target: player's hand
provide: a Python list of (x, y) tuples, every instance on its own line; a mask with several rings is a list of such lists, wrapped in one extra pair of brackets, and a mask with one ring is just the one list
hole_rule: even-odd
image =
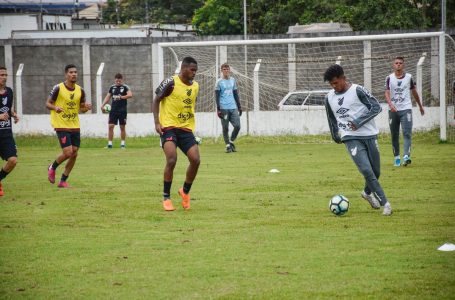
[(60, 106), (55, 106), (54, 110), (58, 113), (59, 113), (63, 112), (63, 108), (59, 107)]
[(223, 118), (223, 114), (222, 114), (221, 110), (217, 110), (217, 115), (221, 120)]
[(422, 106), (418, 109), (420, 109), (420, 112), (423, 117), (425, 113), (423, 106)]
[(101, 108), (102, 112), (105, 113), (106, 113), (105, 106), (104, 104)]
[(160, 123), (155, 123), (155, 129), (157, 133), (161, 136), (163, 134), (162, 127)]
[(358, 129), (357, 128), (350, 120), (347, 125), (350, 129), (354, 131)]
[(238, 109), (239, 115), (240, 116), (242, 116), (242, 109)]
[(0, 114), (0, 120), (2, 120), (7, 121), (9, 119), (9, 115), (6, 111), (5, 113)]
[(12, 116), (14, 120), (14, 122), (15, 124), (19, 122), (19, 118), (16, 112), (15, 111), (12, 115)]
[(394, 104), (389, 104), (390, 110), (392, 112), (397, 112), (397, 109)]

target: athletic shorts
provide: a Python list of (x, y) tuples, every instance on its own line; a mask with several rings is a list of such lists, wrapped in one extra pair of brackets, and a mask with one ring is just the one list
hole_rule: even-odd
[(182, 152), (186, 154), (189, 149), (194, 145), (197, 144), (195, 138), (194, 134), (190, 131), (188, 131), (176, 128), (171, 128), (173, 129), (167, 129), (161, 136), (161, 148), (167, 142), (171, 141), (172, 142), (179, 148), (180, 148)]
[(122, 125), (126, 125), (127, 117), (127, 112), (117, 112), (111, 111), (109, 114), (109, 120), (108, 124), (112, 124), (117, 125), (117, 124)]
[(80, 146), (80, 132), (64, 131), (56, 131), (57, 135), (61, 148), (65, 148), (69, 146), (73, 146), (79, 148)]
[(7, 137), (0, 137), (0, 155), (3, 160), (8, 160), (8, 158), (13, 157), (17, 157), (17, 150), (15, 142), (13, 136), (9, 136)]

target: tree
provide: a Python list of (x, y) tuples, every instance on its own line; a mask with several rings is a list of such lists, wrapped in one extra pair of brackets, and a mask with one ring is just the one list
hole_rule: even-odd
[(243, 19), (242, 0), (233, 1), (225, 0), (206, 0), (204, 6), (196, 10), (192, 23), (201, 35), (238, 34), (242, 32), (243, 24)]

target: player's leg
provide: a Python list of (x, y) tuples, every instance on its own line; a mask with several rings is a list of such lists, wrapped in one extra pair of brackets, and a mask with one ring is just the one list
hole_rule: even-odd
[(226, 153), (228, 153), (232, 152), (232, 150), (229, 141), (229, 110), (222, 110), (224, 109), (221, 110), (222, 116), (221, 122), (222, 128), (223, 137), (226, 147)]
[(230, 123), (232, 124), (233, 128), (233, 129), (230, 140), (230, 144), (233, 151), (234, 152), (236, 152), (236, 149), (234, 143), (233, 143), (236, 139), (240, 130), (241, 126), (240, 121), (240, 117), (238, 111), (239, 110), (232, 110), (231, 114), (230, 115)]
[(389, 124), (391, 135), (391, 139), (394, 158), (394, 166), (399, 166), (401, 165), (400, 154), (399, 133), (400, 127), (400, 121), (399, 112), (393, 112), (389, 111)]
[(69, 158), (72, 154), (71, 133), (66, 131), (58, 131), (56, 132), (59, 143), (62, 149), (62, 151), (48, 168), (48, 179), (51, 184), (55, 183), (55, 179), (56, 171), (57, 167)]
[[(367, 192), (378, 193), (382, 196), (383, 192), (381, 187), (373, 170), (372, 166), (370, 162), (368, 150), (364, 140), (349, 140), (345, 141), (345, 145), (350, 156), (356, 165), (359, 171), (363, 176), (365, 180), (368, 190), (363, 190), (362, 197), (370, 203), (371, 207), (375, 208), (379, 208), (379, 204), (384, 204), (386, 203), (378, 203), (378, 199), (376, 199), (370, 195), (367, 194)], [(364, 196), (366, 193), (369, 197)]]
[(125, 149), (126, 145), (125, 146), (126, 132), (126, 126), (127, 116), (126, 112), (124, 113), (122, 113), (121, 118), (120, 116), (119, 122), (121, 134), (121, 148), (124, 149)]
[(173, 172), (175, 168), (177, 160), (177, 148), (176, 144), (177, 142), (174, 130), (167, 130), (161, 137), (161, 143), (166, 160), (166, 162), (163, 174), (163, 206), (166, 211), (171, 211), (175, 210), (175, 209), (170, 198), (170, 192), (172, 184), (173, 178)]
[(190, 209), (190, 196), (189, 194), (193, 183), (196, 177), (200, 163), (200, 158), (199, 149), (193, 133), (190, 132), (180, 131), (178, 139), (178, 145), (181, 150), (185, 153), (189, 161), (189, 165), (187, 169), (186, 174), (185, 180), (182, 188), (179, 189), (179, 193), (182, 199), (182, 205), (184, 209)]
[(17, 152), (15, 142), (13, 137), (4, 137), (0, 143), (0, 155), (2, 159), (6, 160), (5, 165), (1, 168), (0, 173), (0, 196), (4, 195), (3, 187), (2, 186), (2, 182), (7, 175), (14, 169), (17, 163)]
[(67, 180), (76, 162), (80, 145), (80, 133), (78, 132), (73, 132), (75, 133), (71, 133), (71, 154), (67, 161), (65, 165), (65, 168), (62, 174), (60, 182), (58, 186), (58, 187), (65, 188), (69, 187)]
[(410, 108), (409, 110), (401, 111), (400, 118), (401, 125), (403, 134), (404, 145), (403, 146), (404, 150), (403, 157), (403, 165), (406, 166), (411, 163), (411, 155), (412, 131), (413, 122), (412, 117), (412, 111)]
[(109, 112), (108, 131), (108, 144), (107, 148), (111, 149), (113, 146), (114, 128), (116, 127), (114, 126), (118, 124), (118, 118), (115, 112), (111, 111)]

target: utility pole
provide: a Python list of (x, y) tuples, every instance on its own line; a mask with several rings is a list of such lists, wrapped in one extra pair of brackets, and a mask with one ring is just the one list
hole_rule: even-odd
[(446, 0), (441, 0), (441, 31), (445, 32), (446, 30)]
[(119, 1), (121, 0), (116, 0), (116, 13), (117, 21), (117, 25), (120, 25), (120, 21), (119, 10)]

